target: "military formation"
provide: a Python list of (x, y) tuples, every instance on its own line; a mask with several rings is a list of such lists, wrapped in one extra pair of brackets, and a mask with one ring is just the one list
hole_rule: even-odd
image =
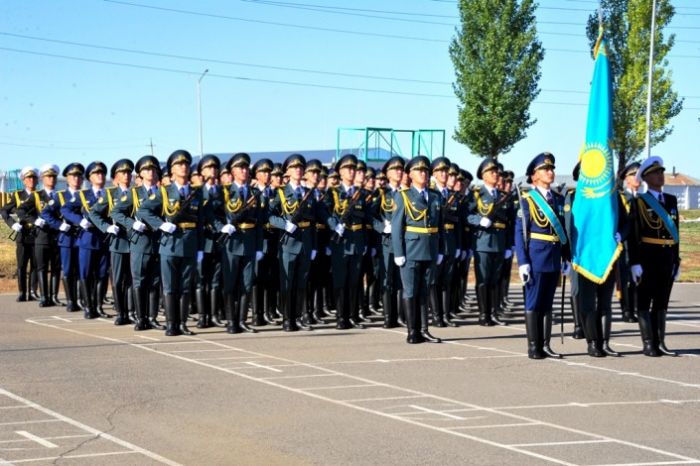
[[(482, 183), (472, 188), (473, 175), (444, 157), (389, 158), (378, 171), (351, 154), (341, 156), (331, 168), (295, 153), (280, 164), (238, 153), (222, 164), (217, 155), (204, 155), (195, 165), (188, 151), (173, 151), (164, 166), (150, 154), (135, 162), (123, 158), (109, 168), (102, 162), (68, 164), (61, 173), (58, 166), (26, 167), (20, 173), (25, 188), (13, 193), (0, 213), (12, 231), (17, 253), (18, 301), (37, 300), (40, 307), (64, 306), (68, 312), (82, 312), (86, 319), (114, 317), (115, 325), (134, 325), (135, 332), (158, 328), (167, 336), (192, 335), (191, 322), (199, 329), (224, 326), (227, 333), (256, 332), (256, 327), (281, 325), (283, 331), (308, 330), (332, 320), (338, 329), (363, 328), (373, 314), (383, 319), (383, 328), (406, 327), (408, 343), (441, 342), (430, 329), (459, 325), (473, 314), (480, 326), (506, 325), (514, 307), (508, 295), (514, 257), (523, 288), (528, 357), (535, 359), (563, 357), (550, 347), (557, 289), (569, 279), (574, 339), (585, 339), (591, 357), (620, 356), (610, 345), (613, 297), (617, 287), (624, 321), (639, 323), (645, 356), (677, 355), (665, 345), (665, 325), (670, 291), (680, 272), (677, 202), (674, 196), (663, 193), (663, 161), (657, 156), (625, 167), (620, 173), (619, 218), (615, 239), (623, 248), (606, 283), (598, 284), (571, 269), (572, 208), (576, 189), (554, 186), (555, 158), (550, 152), (537, 155), (527, 167), (526, 184), (514, 185), (514, 175), (494, 158), (483, 159), (475, 174)], [(66, 189), (56, 190), (59, 172), (66, 178)], [(476, 284), (471, 291), (468, 276), (473, 262)], [(111, 300), (116, 316), (108, 316), (103, 305)], [(61, 282), (65, 301), (58, 300)]]

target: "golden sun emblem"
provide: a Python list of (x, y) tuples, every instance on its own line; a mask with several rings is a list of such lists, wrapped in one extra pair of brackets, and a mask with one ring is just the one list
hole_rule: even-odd
[(595, 198), (604, 196), (609, 192), (612, 176), (612, 162), (610, 153), (608, 148), (597, 144), (586, 146), (581, 159), (581, 176), (580, 181), (584, 181), (582, 191), (584, 196), (588, 198)]

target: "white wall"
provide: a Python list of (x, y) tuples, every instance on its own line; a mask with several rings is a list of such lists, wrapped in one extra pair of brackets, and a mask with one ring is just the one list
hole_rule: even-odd
[(696, 209), (700, 208), (700, 186), (671, 186), (667, 185), (663, 188), (664, 192), (674, 195), (678, 198), (678, 205), (679, 209)]

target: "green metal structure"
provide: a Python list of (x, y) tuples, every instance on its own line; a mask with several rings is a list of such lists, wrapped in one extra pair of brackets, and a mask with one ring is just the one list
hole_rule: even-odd
[[(445, 148), (445, 130), (437, 129), (423, 129), (411, 130), (373, 127), (357, 128), (342, 127), (337, 129), (336, 160), (343, 154), (349, 152), (354, 153), (359, 159), (369, 163), (381, 163), (396, 155), (407, 158), (419, 155), (425, 155), (431, 160), (436, 157), (444, 156)], [(410, 147), (410, 151), (406, 150)]]

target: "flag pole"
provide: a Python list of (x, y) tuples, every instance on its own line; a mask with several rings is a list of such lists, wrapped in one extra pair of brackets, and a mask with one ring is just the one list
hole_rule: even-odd
[(646, 153), (647, 158), (651, 156), (651, 122), (652, 100), (653, 81), (654, 61), (655, 33), (656, 14), (657, 6), (657, 1), (653, 0), (652, 5), (652, 12), (650, 38), (649, 66), (648, 71), (647, 109), (646, 116), (646, 137), (645, 141)]

